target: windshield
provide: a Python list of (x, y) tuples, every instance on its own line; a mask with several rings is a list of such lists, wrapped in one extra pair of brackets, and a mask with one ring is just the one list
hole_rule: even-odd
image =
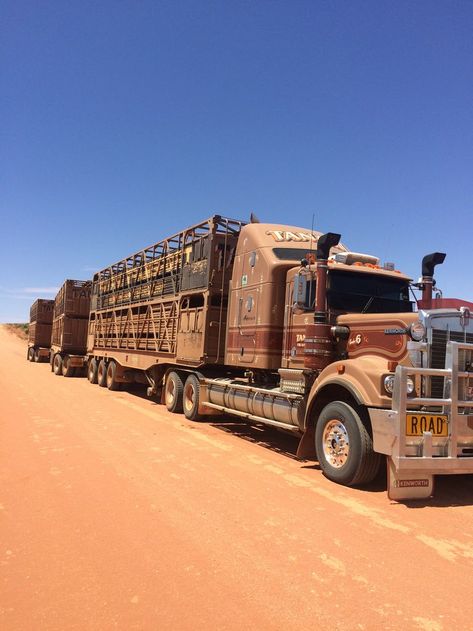
[(302, 259), (306, 258), (307, 254), (311, 254), (315, 257), (316, 252), (314, 249), (310, 250), (310, 244), (308, 243), (306, 249), (302, 248), (291, 248), (287, 247), (273, 248), (272, 251), (275, 256), (280, 260), (287, 260), (300, 262)]
[(407, 280), (387, 277), (375, 274), (353, 273), (342, 271), (330, 270), (328, 276), (327, 299), (329, 309), (351, 313), (393, 313), (412, 312), (413, 306), (409, 298), (409, 284)]

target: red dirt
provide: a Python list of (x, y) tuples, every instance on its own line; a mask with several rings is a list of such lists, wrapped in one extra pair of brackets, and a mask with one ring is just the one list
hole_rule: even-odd
[(416, 629), (435, 631), (471, 628), (473, 559), (473, 476), (441, 477), (435, 500), (409, 505), (390, 503), (381, 482), (367, 491), (339, 487), (326, 480), (315, 465), (295, 460), (296, 441), (274, 432), (248, 427), (226, 417), (220, 424), (191, 423), (134, 392), (112, 392), (89, 384), (86, 379), (53, 376), (48, 364), (27, 363), (25, 343), (0, 327), (0, 489), (0, 550), (1, 572), (0, 625), (3, 631), (207, 629), (301, 630), (310, 628), (335, 630)]

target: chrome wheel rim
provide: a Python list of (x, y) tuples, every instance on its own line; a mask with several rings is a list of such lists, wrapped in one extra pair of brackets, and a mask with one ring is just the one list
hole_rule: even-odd
[(339, 469), (345, 465), (349, 456), (349, 438), (347, 430), (344, 424), (339, 419), (332, 419), (326, 425), (323, 434), (323, 451), (326, 461), (334, 468)]

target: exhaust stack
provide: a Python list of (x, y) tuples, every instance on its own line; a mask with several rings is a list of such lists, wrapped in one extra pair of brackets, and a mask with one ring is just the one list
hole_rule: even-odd
[(319, 237), (317, 244), (316, 259), (317, 263), (316, 274), (316, 295), (315, 302), (314, 323), (307, 325), (305, 330), (304, 363), (305, 368), (316, 370), (321, 370), (333, 360), (333, 339), (331, 333), (331, 327), (328, 322), (327, 303), (327, 284), (328, 260), (330, 249), (339, 243), (341, 235), (334, 233), (327, 233)]
[(434, 284), (433, 276), (436, 265), (441, 264), (445, 261), (446, 253), (436, 252), (424, 256), (422, 263), (422, 276), (421, 280), (422, 288), (422, 308), (429, 309), (432, 305), (432, 292)]

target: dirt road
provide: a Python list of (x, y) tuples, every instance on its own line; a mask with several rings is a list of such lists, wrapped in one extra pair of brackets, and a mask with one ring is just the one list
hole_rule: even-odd
[(31, 364), (25, 360), (25, 343), (0, 328), (0, 560), (1, 566), (0, 627), (3, 631), (84, 630), (317, 629), (338, 630), (417, 629), (432, 631), (473, 628), (472, 582), (473, 576), (473, 476), (440, 478), (435, 501), (407, 505), (390, 503), (381, 482), (367, 491), (341, 488), (327, 481), (315, 465), (295, 460), (296, 441), (275, 432), (250, 428), (228, 418), (218, 424), (192, 423), (143, 397), (141, 391), (115, 393), (89, 384), (86, 379), (55, 377), (47, 364)]

